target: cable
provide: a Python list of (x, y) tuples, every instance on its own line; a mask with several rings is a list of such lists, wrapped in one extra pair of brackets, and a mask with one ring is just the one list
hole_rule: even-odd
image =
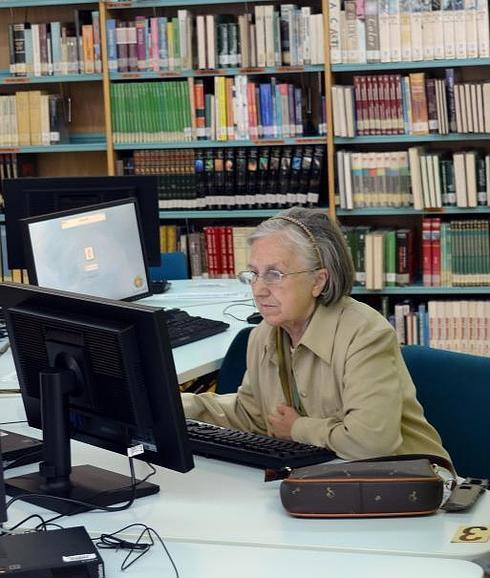
[[(233, 314), (229, 312), (228, 312), (231, 308), (239, 306), (244, 306), (249, 307), (256, 308), (255, 303), (249, 304), (251, 303), (239, 302), (234, 302), (227, 306), (223, 309), (222, 313), (224, 316), (228, 316), (236, 320), (241, 321), (247, 321), (247, 319), (238, 317)], [(245, 301), (252, 301), (252, 299), (248, 299)]]
[[(176, 578), (179, 578), (180, 575), (174, 561), (161, 536), (152, 528), (140, 523), (134, 523), (126, 526), (110, 534), (103, 534), (94, 540), (99, 540), (94, 544), (100, 549), (127, 549), (129, 551), (121, 564), (121, 571), (126, 570), (145, 554), (146, 554), (155, 543), (152, 535), (157, 538), (164, 550), (174, 570)], [(117, 534), (121, 533), (130, 528), (139, 527), (143, 528), (135, 543), (123, 539), (117, 538)], [(146, 534), (150, 542), (141, 543), (141, 541)], [(129, 562), (129, 560), (135, 551), (141, 552)]]
[[(27, 451), (17, 458), (4, 464), (4, 471), (18, 467), (23, 465), (27, 465), (41, 460), (43, 456), (43, 451), (42, 447), (34, 447), (31, 451), (27, 452)], [(31, 459), (34, 457), (40, 459)]]

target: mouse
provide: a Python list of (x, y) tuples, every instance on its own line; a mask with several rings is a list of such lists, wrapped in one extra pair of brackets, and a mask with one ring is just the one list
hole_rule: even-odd
[(253, 313), (246, 318), (247, 322), (251, 324), (258, 324), (263, 320), (263, 316), (257, 311)]
[(169, 289), (171, 285), (172, 284), (165, 280), (152, 280), (150, 283), (150, 289), (152, 294), (160, 294), (165, 292)]

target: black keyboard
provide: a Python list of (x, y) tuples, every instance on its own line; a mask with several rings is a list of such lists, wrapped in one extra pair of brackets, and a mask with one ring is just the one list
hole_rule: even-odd
[(172, 348), (174, 348), (203, 339), (207, 337), (221, 333), (229, 328), (229, 324), (224, 322), (197, 316), (192, 316), (180, 309), (165, 309), (167, 327)]
[(268, 436), (230, 429), (192, 420), (186, 420), (187, 429), (193, 453), (200, 455), (259, 468), (281, 469), (285, 467), (301, 467), (329, 461), (337, 457), (333, 452), (320, 447), (288, 440), (273, 438)]

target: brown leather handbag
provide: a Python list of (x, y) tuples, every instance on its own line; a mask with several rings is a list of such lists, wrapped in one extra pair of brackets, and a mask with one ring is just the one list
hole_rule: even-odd
[(372, 460), (348, 462), (335, 464), (323, 464), (295, 469), (281, 484), (280, 493), (283, 506), (292, 516), (305, 517), (344, 517), (416, 516), (431, 514), (440, 508), (443, 498), (445, 481), (438, 473), (434, 464), (440, 465), (449, 471), (455, 478), (455, 472), (449, 461), (437, 456), (421, 455), (376, 458)]

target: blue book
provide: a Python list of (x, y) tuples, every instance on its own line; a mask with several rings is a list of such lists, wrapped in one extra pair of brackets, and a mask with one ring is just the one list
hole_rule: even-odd
[(29, 24), (26, 24), (24, 31), (25, 54), (25, 58), (26, 70), (27, 75), (33, 75), (33, 58), (32, 35), (32, 31)]
[(278, 137), (284, 137), (283, 122), (282, 116), (281, 97), (280, 92), (277, 84), (274, 86), (275, 90), (275, 99), (274, 99), (276, 114), (276, 120), (278, 129), (277, 133)]
[(53, 74), (61, 74), (61, 29), (60, 22), (54, 21), (50, 23), (51, 48), (52, 56)]
[(169, 68), (168, 53), (167, 28), (167, 24), (168, 20), (167, 17), (158, 17), (158, 35), (159, 57), (159, 66), (161, 70), (166, 70)]
[(260, 84), (260, 103), (262, 123), (263, 134), (264, 138), (273, 138), (274, 136), (273, 124), (272, 95), (272, 89), (271, 84)]
[(108, 59), (108, 66), (109, 72), (117, 72), (118, 68), (117, 48), (116, 35), (116, 19), (107, 19), (106, 24), (107, 45)]
[(417, 313), (418, 317), (419, 339), (419, 344), (425, 346), (430, 346), (429, 331), (429, 322), (425, 304), (421, 303), (418, 307), (418, 311)]

